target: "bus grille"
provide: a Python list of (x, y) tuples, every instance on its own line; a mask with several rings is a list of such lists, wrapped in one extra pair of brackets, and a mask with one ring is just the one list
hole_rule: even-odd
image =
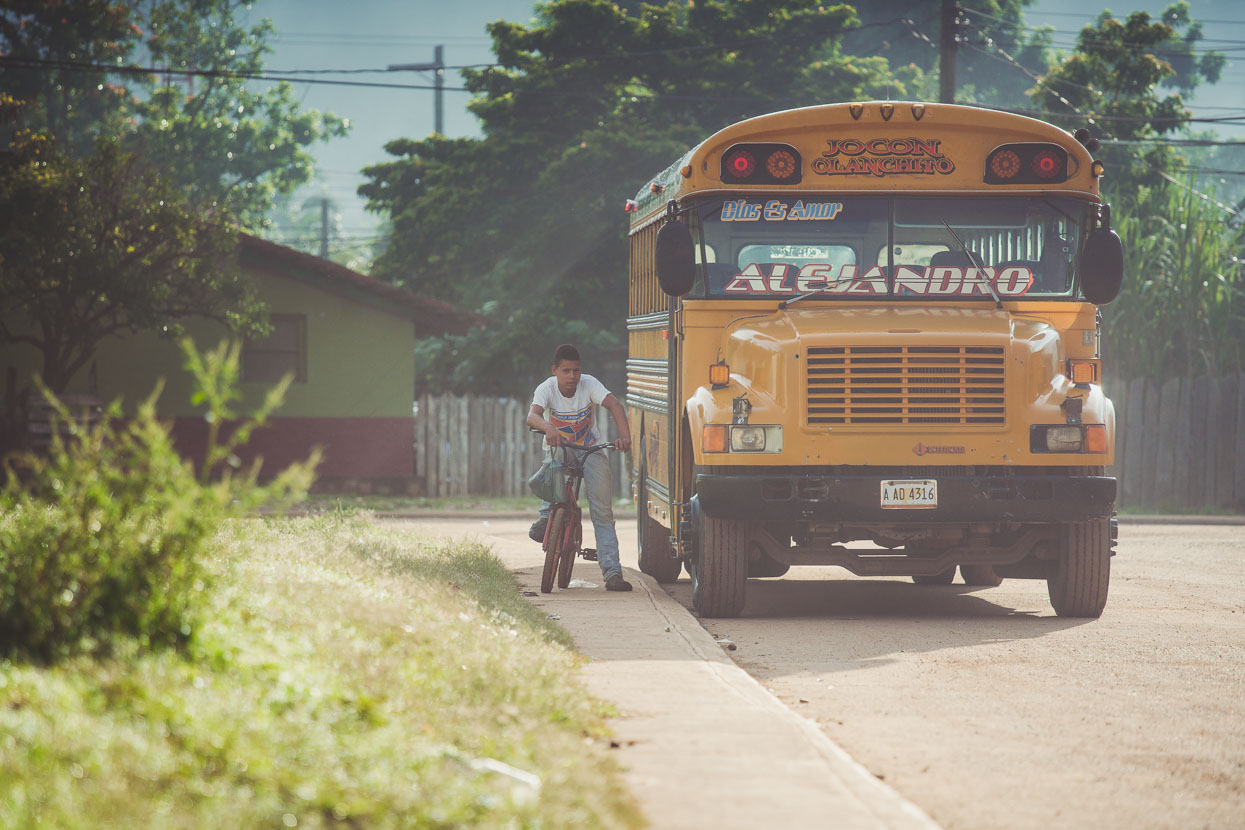
[(1002, 425), (1005, 421), (1003, 347), (882, 346), (810, 347), (807, 354), (807, 420), (810, 425), (882, 425), (905, 424), (942, 425)]

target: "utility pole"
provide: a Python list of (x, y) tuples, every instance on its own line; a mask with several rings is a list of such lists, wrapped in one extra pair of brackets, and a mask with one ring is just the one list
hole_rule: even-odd
[(940, 77), (940, 101), (944, 103), (955, 103), (957, 42), (956, 38), (957, 30), (956, 21), (958, 9), (956, 0), (941, 0), (940, 51), (939, 65)]
[(386, 67), (390, 71), (432, 71), (434, 75), (434, 92), (435, 134), (444, 135), (443, 128), (443, 95), (444, 73), (443, 46), (438, 44), (434, 49), (434, 61), (429, 63), (393, 64)]
[(329, 231), (329, 201), (326, 197), (321, 199), (321, 233), (320, 256), (323, 259), (329, 259), (328, 241)]

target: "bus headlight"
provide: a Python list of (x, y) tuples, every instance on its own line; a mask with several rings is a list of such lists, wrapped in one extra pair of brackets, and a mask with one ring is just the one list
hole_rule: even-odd
[(731, 431), (731, 447), (733, 451), (764, 451), (766, 445), (764, 428), (759, 426), (734, 426)]
[(1087, 425), (1035, 425), (1031, 427), (1030, 451), (1036, 453), (1058, 453), (1079, 452), (1095, 454), (1109, 453), (1109, 445), (1107, 427), (1101, 424), (1089, 424)]
[(1081, 448), (1082, 440), (1082, 433), (1079, 426), (1069, 426), (1067, 427), (1047, 427), (1046, 432), (1046, 450), (1053, 452), (1061, 452), (1076, 451)]
[(737, 452), (781, 452), (781, 426), (747, 425), (732, 425), (730, 434), (731, 450)]

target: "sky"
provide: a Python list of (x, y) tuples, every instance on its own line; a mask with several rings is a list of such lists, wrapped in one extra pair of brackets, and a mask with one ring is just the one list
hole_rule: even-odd
[[(347, 5), (337, 0), (254, 0), (251, 19), (270, 18), (278, 31), (265, 65), (269, 70), (324, 69), (356, 70), (354, 74), (324, 77), (364, 82), (433, 85), (432, 73), (407, 71), (361, 73), (357, 70), (384, 70), (392, 64), (432, 62), (436, 44), (444, 47), (444, 62), (449, 67), (491, 63), (493, 57), (486, 25), (497, 18), (526, 23), (534, 17), (532, 0), (359, 0)], [(334, 113), (352, 121), (350, 135), (311, 148), (317, 162), (317, 181), (301, 190), (296, 199), (327, 197), (335, 200), (342, 217), (342, 235), (347, 244), (374, 237), (379, 218), (366, 212), (356, 189), (365, 180), (361, 168), (390, 159), (383, 146), (395, 138), (424, 138), (434, 131), (434, 92), (423, 90), (294, 84), (303, 107)], [(1245, 108), (1245, 0), (1190, 0), (1194, 18), (1205, 21), (1203, 48), (1223, 51), (1228, 60), (1221, 83), (1200, 92), (1191, 102), (1195, 116), (1222, 115), (1224, 107)], [(1024, 13), (1026, 26), (1052, 26), (1054, 45), (1067, 51), (1075, 44), (1076, 33), (1104, 8), (1100, 0), (1037, 0)], [(449, 137), (480, 136), (478, 123), (466, 109), (469, 94), (452, 90), (462, 84), (457, 71), (451, 67), (444, 75), (444, 133)], [(1143, 8), (1156, 16), (1169, 4), (1168, 0), (1123, 0), (1106, 6), (1119, 15)], [(1245, 125), (1216, 127), (1222, 136), (1245, 140)]]

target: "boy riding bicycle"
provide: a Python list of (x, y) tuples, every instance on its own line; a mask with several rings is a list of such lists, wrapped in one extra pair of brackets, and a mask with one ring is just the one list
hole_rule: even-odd
[[(556, 348), (552, 369), (552, 376), (536, 388), (526, 424), (546, 435), (546, 454), (561, 446), (584, 447), (594, 446), (600, 440), (595, 427), (594, 412), (596, 405), (604, 406), (612, 415), (619, 434), (614, 443), (618, 451), (628, 451), (631, 442), (629, 424), (624, 407), (595, 377), (582, 373), (580, 356), (575, 346), (564, 343)], [(596, 452), (586, 456), (584, 472), (590, 515), (594, 528), (598, 559), (608, 591), (631, 591), (632, 587), (622, 575), (612, 509), (612, 490), (609, 460), (605, 452)], [(543, 541), (551, 503), (543, 502), (540, 518), (530, 529), (529, 536), (536, 541)]]

